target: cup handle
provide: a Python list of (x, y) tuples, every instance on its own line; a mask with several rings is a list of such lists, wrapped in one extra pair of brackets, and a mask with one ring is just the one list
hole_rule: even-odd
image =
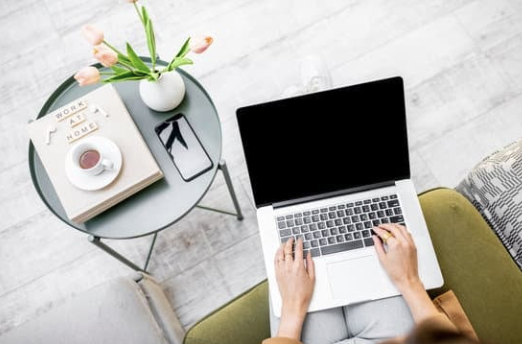
[(103, 159), (101, 163), (104, 168), (104, 170), (112, 170), (114, 165), (113, 162), (107, 159)]

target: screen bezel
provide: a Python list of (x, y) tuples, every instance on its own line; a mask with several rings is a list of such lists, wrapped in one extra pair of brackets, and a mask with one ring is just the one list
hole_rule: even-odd
[[(376, 80), (305, 95), (249, 105), (237, 108), (236, 113), (243, 150), (255, 203), (258, 208), (265, 205), (302, 201), (325, 197), (329, 195), (334, 195), (358, 191), (377, 186), (393, 183), (397, 180), (407, 179), (411, 178), (409, 159), (408, 138), (406, 124), (406, 110), (404, 94), (404, 85), (402, 77), (397, 76), (389, 78)], [(396, 173), (390, 173), (391, 178), (384, 180), (378, 180), (374, 183), (370, 183), (320, 192), (316, 192), (312, 194), (302, 195), (288, 199), (281, 199), (276, 196), (272, 197), (266, 197), (267, 191), (267, 185), (266, 180), (261, 181), (257, 180), (259, 176), (255, 168), (257, 162), (256, 157), (252, 156), (250, 145), (252, 140), (248, 131), (253, 129), (251, 125), (245, 122), (250, 121), (261, 121), (265, 120), (260, 112), (278, 111), (286, 106), (297, 104), (303, 100), (317, 102), (322, 102), (332, 98), (348, 100), (359, 92), (374, 93), (376, 89), (395, 92), (397, 99), (393, 98), (395, 104), (393, 110), (397, 119), (404, 122), (397, 125), (403, 132), (393, 133), (395, 139), (403, 138), (400, 143), (402, 154), (401, 158), (403, 162)], [(264, 184), (264, 188), (260, 188), (260, 184)], [(281, 116), (282, 112), (276, 115)]]

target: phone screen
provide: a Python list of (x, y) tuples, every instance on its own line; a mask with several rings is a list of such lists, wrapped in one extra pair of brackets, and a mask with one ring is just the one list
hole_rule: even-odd
[(207, 153), (184, 115), (178, 114), (155, 126), (156, 133), (171, 157), (176, 167), (185, 181), (189, 181), (211, 169), (213, 164)]

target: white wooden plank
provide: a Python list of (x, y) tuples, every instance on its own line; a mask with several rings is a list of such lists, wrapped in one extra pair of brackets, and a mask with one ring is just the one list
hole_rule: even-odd
[(475, 165), (489, 154), (522, 137), (522, 94), (516, 98), (497, 107), (485, 114), (463, 125), (419, 149), (419, 153), (423, 158), (436, 178), (443, 186), (454, 187), (467, 175)]
[(404, 78), (406, 87), (411, 87), (427, 79), (469, 57), (476, 49), (473, 41), (462, 28), (453, 15), (448, 15), (432, 22), (412, 32), (336, 68), (332, 72), (336, 83), (349, 84), (398, 75)]
[(490, 59), (482, 53), (476, 53), (469, 58), (439, 73), (433, 77), (414, 87), (406, 90), (408, 127), (410, 134), (409, 144), (414, 148), (424, 145), (484, 113), (517, 95), (518, 91), (508, 83), (506, 77), (493, 68)]
[(522, 32), (522, 13), (516, 10), (508, 0), (477, 0), (455, 11), (455, 16), (462, 25), (465, 30), (482, 50), (486, 50)]
[(518, 92), (522, 91), (522, 33), (516, 36), (499, 44), (491, 49), (487, 53), (492, 67), (497, 69), (507, 80), (507, 81), (514, 90)]
[(27, 7), (23, 7), (2, 17), (0, 21), (0, 32), (2, 32), (2, 39), (0, 42), (0, 51), (2, 51), (0, 58), (1, 63), (16, 59), (38, 48), (40, 52), (45, 49), (46, 44), (58, 37), (51, 19), (48, 14), (44, 2), (27, 3)]
[(26, 8), (37, 2), (37, 0), (20, 0), (18, 1), (3, 1), (0, 5), (0, 20), (2, 20), (4, 16), (5, 17), (11, 15), (12, 13), (24, 8)]
[(0, 278), (0, 295), (4, 295), (51, 272), (57, 268), (77, 258), (90, 251), (95, 251), (95, 247), (87, 242), (85, 235), (69, 227), (58, 219), (51, 212), (43, 211), (5, 230), (0, 233)]
[(0, 170), (0, 179), (2, 182), (0, 189), (0, 224), (0, 233), (4, 230), (37, 214), (43, 211), (48, 211), (46, 207), (37, 194), (29, 176), (29, 165), (24, 161), (8, 169)]
[(410, 166), (412, 179), (417, 193), (420, 193), (435, 187), (442, 186), (442, 183), (436, 179), (432, 172), (430, 168), (425, 162), (423, 156), (416, 151), (410, 151)]
[[(227, 286), (234, 295), (238, 295), (245, 291), (266, 278), (266, 272), (261, 245), (261, 241), (257, 232), (256, 233), (236, 244), (229, 249), (219, 253), (215, 257), (214, 261), (217, 267), (224, 279)], [(241, 257), (237, 260), (235, 257)]]
[(60, 267), (2, 296), (0, 311), (0, 335), (10, 330), (18, 325), (35, 317), (66, 301), (75, 295), (117, 276), (125, 275), (130, 273), (129, 269), (100, 250), (95, 250), (70, 263)]

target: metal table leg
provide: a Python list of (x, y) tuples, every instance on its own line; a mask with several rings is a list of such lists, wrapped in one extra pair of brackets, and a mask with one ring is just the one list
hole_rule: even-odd
[(139, 266), (132, 262), (122, 255), (106, 244), (102, 242), (100, 237), (95, 236), (91, 235), (88, 237), (88, 241), (99, 248), (106, 252), (115, 258), (135, 271), (139, 271), (147, 273), (147, 269), (153, 249), (157, 237), (157, 233), (155, 233), (148, 253), (144, 268), (140, 268)]
[(195, 206), (205, 210), (208, 210), (225, 214), (230, 215), (236, 216), (238, 220), (243, 220), (243, 216), (232, 182), (226, 163), (224, 159), (221, 159), (218, 166), (222, 172), (228, 189), (234, 205), (236, 213), (231, 212), (200, 205)]
[[(101, 238), (96, 236), (90, 235), (87, 240), (129, 267), (134, 270), (148, 273), (147, 270), (148, 266), (157, 237), (157, 233), (155, 233), (145, 262), (144, 268), (140, 268), (139, 266), (132, 262), (109, 246), (101, 241)], [(221, 159), (218, 166), (221, 171), (222, 171), (226, 184), (234, 205), (236, 213), (212, 208), (200, 205), (197, 205), (198, 208), (222, 213), (230, 215), (236, 216), (238, 220), (243, 220), (243, 216), (232, 182), (225, 160)]]

